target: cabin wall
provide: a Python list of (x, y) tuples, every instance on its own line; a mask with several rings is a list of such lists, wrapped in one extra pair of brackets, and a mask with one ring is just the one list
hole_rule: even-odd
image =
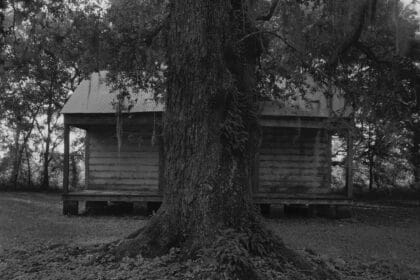
[(96, 126), (87, 129), (88, 136), (86, 146), (87, 157), (86, 158), (87, 174), (86, 181), (87, 189), (92, 190), (131, 191), (140, 191), (145, 194), (158, 194), (159, 190), (159, 150), (158, 143), (152, 144), (153, 127), (143, 127), (142, 129), (132, 130), (124, 129), (121, 148), (119, 152), (117, 139), (114, 126)]
[(259, 176), (257, 186), (254, 186), (254, 191), (259, 196), (293, 197), (296, 198), (303, 197), (307, 198), (318, 197), (323, 197), (330, 194), (331, 176), (331, 138), (328, 132), (324, 129), (305, 128), (263, 127), (263, 138), (260, 149), (258, 164), (258, 170)]
[[(272, 198), (276, 197), (289, 198), (321, 198), (333, 195), (330, 188), (331, 184), (331, 138), (326, 129), (312, 128), (263, 127), (263, 137), (257, 162), (256, 175), (254, 182), (254, 194), (258, 197)], [(161, 193), (159, 189), (159, 142), (152, 145), (151, 140), (153, 133), (152, 127), (129, 131), (124, 130), (121, 149), (119, 154), (117, 139), (114, 126), (97, 126), (87, 129), (86, 148), (86, 181), (87, 189), (92, 190), (127, 191), (139, 191), (146, 195), (156, 195)]]

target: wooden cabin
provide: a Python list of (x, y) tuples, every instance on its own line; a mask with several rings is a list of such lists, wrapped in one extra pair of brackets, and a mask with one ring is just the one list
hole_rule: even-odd
[[(157, 134), (164, 111), (164, 103), (156, 102), (151, 94), (144, 93), (138, 95), (129, 113), (122, 113), (122, 135), (120, 143), (117, 138), (116, 127), (117, 120), (116, 111), (113, 105), (116, 93), (112, 93), (104, 80), (106, 72), (94, 73), (89, 80), (83, 81), (61, 111), (64, 116), (65, 133), (63, 214), (77, 214), (78, 202), (112, 201), (156, 203), (162, 201), (162, 172), (159, 168), (163, 153)], [(337, 90), (332, 94), (324, 94), (328, 89), (317, 86), (308, 78), (309, 89), (304, 95), (300, 94), (281, 102), (274, 100), (261, 103), (260, 121), (263, 131), (263, 136), (260, 150), (256, 157), (253, 182), (253, 196), (256, 204), (298, 204), (333, 205), (348, 204), (352, 197), (351, 170), (351, 160), (347, 160), (346, 187), (345, 191), (335, 192), (331, 190), (331, 134), (338, 130), (348, 129), (351, 111), (345, 103), (342, 94)], [(86, 130), (85, 149), (85, 189), (81, 191), (69, 191), (69, 141), (70, 127), (77, 127)], [(348, 158), (351, 158), (351, 138), (348, 132)]]

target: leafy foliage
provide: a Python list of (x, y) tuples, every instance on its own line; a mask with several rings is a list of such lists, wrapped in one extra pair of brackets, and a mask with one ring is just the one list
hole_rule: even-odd
[[(4, 11), (7, 16), (2, 22), (4, 31), (0, 36), (3, 42), (1, 56), (2, 63), (0, 82), (1, 86), (0, 95), (0, 104), (2, 108), (2, 117), (5, 130), (15, 134), (12, 140), (14, 149), (10, 155), (14, 163), (10, 179), (5, 182), (17, 187), (24, 150), (29, 158), (42, 157), (42, 174), (39, 184), (49, 188), (49, 172), (58, 169), (61, 156), (57, 157), (55, 150), (62, 142), (61, 134), (62, 122), (59, 117), (59, 113), (68, 96), (83, 78), (92, 71), (90, 55), (86, 46), (95, 32), (89, 28), (98, 16), (98, 10), (86, 4), (83, 9), (69, 1), (41, 1), (6, 1)], [(55, 166), (50, 166), (55, 160)], [(28, 159), (28, 170), (30, 164)]]

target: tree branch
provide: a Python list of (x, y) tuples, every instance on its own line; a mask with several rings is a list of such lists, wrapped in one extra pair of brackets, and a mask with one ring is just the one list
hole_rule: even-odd
[(360, 7), (354, 16), (354, 20), (357, 24), (356, 28), (354, 28), (347, 38), (345, 38), (328, 60), (327, 64), (330, 69), (334, 68), (338, 64), (339, 58), (343, 56), (353, 45), (357, 43), (362, 33), (366, 20), (367, 12), (371, 9), (369, 0), (365, 0), (365, 1)]
[(301, 52), (289, 42), (282, 36), (279, 34), (275, 32), (266, 30), (261, 30), (263, 31), (258, 31), (247, 34), (239, 40), (236, 42), (238, 43), (242, 42), (249, 38), (257, 35), (266, 34), (273, 36), (279, 39), (286, 45), (293, 50), (299, 53)]
[(259, 16), (255, 19), (258, 21), (269, 21), (272, 17), (273, 16), (276, 9), (278, 5), (279, 1), (280, 0), (273, 0), (270, 7), (268, 14), (260, 16)]
[(356, 48), (366, 55), (367, 58), (373, 61), (378, 64), (385, 64), (389, 67), (389, 63), (385, 61), (379, 60), (378, 58), (372, 50), (367, 46), (361, 42), (357, 41), (354, 45)]
[(167, 16), (163, 18), (163, 20), (159, 22), (160, 23), (156, 25), (152, 28), (144, 32), (143, 37), (144, 35), (144, 43), (148, 46), (150, 46), (152, 44), (153, 40), (167, 25), (169, 21), (168, 18), (168, 16)]

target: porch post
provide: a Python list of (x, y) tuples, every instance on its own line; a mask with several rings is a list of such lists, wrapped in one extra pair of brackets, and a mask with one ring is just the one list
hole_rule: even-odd
[(65, 123), (64, 126), (64, 161), (63, 180), (63, 189), (64, 193), (68, 193), (69, 189), (69, 148), (70, 144), (69, 141), (70, 127), (69, 125)]

